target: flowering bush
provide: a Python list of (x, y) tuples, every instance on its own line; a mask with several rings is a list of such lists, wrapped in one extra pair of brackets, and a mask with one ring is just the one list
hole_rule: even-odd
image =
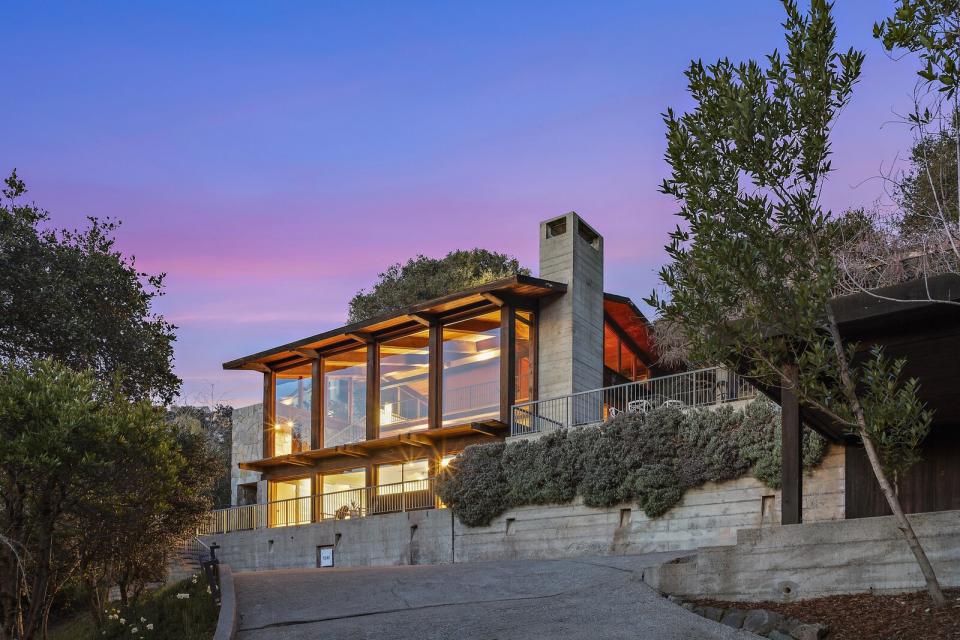
[(115, 605), (105, 611), (105, 624), (91, 638), (115, 639), (174, 640), (207, 640), (212, 637), (217, 621), (218, 611), (205, 580), (196, 576), (190, 579), (166, 586), (143, 597), (139, 603), (123, 609)]
[[(650, 517), (659, 517), (681, 501), (685, 490), (713, 481), (731, 480), (749, 473), (772, 488), (780, 487), (780, 414), (776, 404), (758, 399), (740, 410), (727, 406), (716, 410), (664, 408), (645, 414), (621, 414), (596, 428), (562, 429), (534, 440), (471, 446), (461, 453), (438, 483), (440, 497), (466, 526), (484, 526), (511, 507), (535, 504), (563, 504), (580, 495), (587, 506), (606, 507), (633, 501)], [(823, 438), (808, 429), (803, 438), (804, 467), (813, 468), (822, 460), (825, 448)]]

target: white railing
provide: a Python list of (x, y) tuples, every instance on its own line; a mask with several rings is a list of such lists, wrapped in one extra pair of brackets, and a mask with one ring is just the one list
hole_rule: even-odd
[(620, 413), (642, 413), (667, 405), (686, 407), (702, 407), (756, 398), (758, 391), (748, 381), (734, 372), (721, 367), (708, 368), (602, 388), (574, 394), (513, 405), (511, 409), (511, 435), (515, 436), (549, 432), (561, 428), (594, 425)]
[(326, 520), (339, 520), (366, 517), (372, 515), (444, 507), (436, 495), (436, 478), (423, 479), (315, 495), (257, 504), (234, 507), (212, 511), (208, 519), (198, 530), (198, 536), (274, 527), (293, 526)]

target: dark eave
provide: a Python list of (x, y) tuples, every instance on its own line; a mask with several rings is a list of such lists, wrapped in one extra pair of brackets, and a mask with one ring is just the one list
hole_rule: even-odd
[(267, 371), (304, 361), (321, 353), (359, 344), (376, 336), (423, 325), (430, 318), (502, 303), (536, 299), (565, 292), (567, 288), (566, 284), (523, 275), (516, 275), (414, 305), (361, 322), (344, 326), (224, 363), (223, 368), (229, 370), (248, 370)]

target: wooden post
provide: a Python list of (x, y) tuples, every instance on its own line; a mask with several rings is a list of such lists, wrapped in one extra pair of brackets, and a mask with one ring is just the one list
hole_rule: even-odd
[(276, 395), (275, 391), (276, 379), (276, 374), (272, 371), (264, 373), (263, 423), (263, 434), (262, 438), (263, 458), (269, 458), (274, 456), (274, 429), (276, 409)]
[(311, 449), (318, 449), (323, 448), (323, 412), (324, 392), (322, 370), (322, 358), (313, 359), (311, 370), (312, 380), (311, 409)]
[(782, 475), (781, 524), (798, 524), (802, 522), (802, 426), (800, 421), (798, 400), (796, 391), (797, 381), (797, 370), (795, 365), (790, 365), (782, 384), (781, 399), (782, 421)]
[(428, 343), (429, 355), (428, 378), (428, 428), (433, 429), (442, 427), (442, 373), (443, 361), (442, 350), (443, 346), (442, 337), (442, 325), (435, 319), (431, 319), (429, 327), (429, 336)]
[(367, 379), (366, 402), (366, 440), (376, 440), (379, 434), (379, 413), (380, 409), (379, 394), (380, 381), (379, 368), (379, 343), (371, 342), (366, 345), (367, 351)]
[(512, 406), (515, 400), (515, 364), (516, 360), (515, 343), (515, 308), (511, 305), (501, 307), (500, 351), (500, 421), (506, 424), (510, 424)]

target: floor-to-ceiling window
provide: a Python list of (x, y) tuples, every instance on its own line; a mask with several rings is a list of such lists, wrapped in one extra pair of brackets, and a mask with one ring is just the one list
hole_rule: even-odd
[(323, 362), (324, 407), (323, 416), (323, 446), (326, 448), (366, 440), (367, 352), (366, 346), (356, 349), (324, 357)]
[(322, 474), (319, 480), (321, 485), (320, 492), (322, 496), (320, 500), (322, 518), (348, 519), (365, 516), (366, 510), (366, 472), (364, 468), (356, 468), (351, 470)]
[(429, 479), (430, 475), (429, 460), (422, 459), (389, 464), (377, 465), (377, 487), (374, 511), (380, 513), (416, 509), (429, 508), (434, 505), (434, 493), (431, 489)]
[(309, 477), (277, 481), (270, 481), (269, 485), (270, 515), (270, 526), (276, 527), (303, 524), (311, 522), (311, 481)]
[(649, 375), (649, 371), (639, 356), (632, 348), (619, 334), (609, 322), (604, 322), (604, 352), (605, 384), (612, 384), (647, 379)]
[(428, 428), (429, 350), (429, 331), (424, 330), (380, 343), (379, 420), (379, 436), (384, 437)]
[(295, 374), (277, 374), (275, 388), (275, 399), (276, 413), (274, 423), (274, 455), (278, 456), (310, 450), (311, 428), (311, 403), (312, 381), (310, 372)]
[(500, 386), (500, 311), (496, 310), (479, 316), (443, 325), (442, 424), (448, 425), (480, 420), (499, 418)]
[(535, 364), (534, 317), (532, 312), (518, 310), (515, 314), (515, 395), (514, 402), (518, 404), (531, 401), (535, 398), (535, 379), (534, 370)]

